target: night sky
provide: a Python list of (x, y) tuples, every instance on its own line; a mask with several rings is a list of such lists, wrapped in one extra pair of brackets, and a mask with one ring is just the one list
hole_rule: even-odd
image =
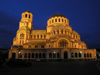
[(16, 33), (19, 27), (19, 22), (21, 19), (21, 14), (26, 11), (29, 10), (33, 15), (33, 21), (34, 29), (46, 29), (47, 24), (47, 20), (53, 15), (57, 13), (57, 10), (59, 14), (63, 14), (65, 16), (69, 19), (69, 24), (72, 28), (72, 29), (76, 31), (80, 34), (81, 38), (81, 40), (85, 42), (87, 44), (88, 48), (100, 48), (100, 15), (100, 0), (0, 0), (0, 48), (10, 48), (10, 47), (13, 43), (13, 39), (16, 35)]

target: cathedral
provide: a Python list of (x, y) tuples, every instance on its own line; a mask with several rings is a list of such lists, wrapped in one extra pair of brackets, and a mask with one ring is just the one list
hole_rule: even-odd
[(46, 30), (34, 30), (33, 27), (33, 14), (31, 12), (27, 11), (23, 13), (22, 12), (22, 17), (20, 22), (19, 23), (19, 28), (16, 33), (16, 35), (13, 40), (13, 45), (12, 45), (10, 50), (9, 51), (9, 57), (7, 58), (21, 59), (25, 59), (38, 61), (47, 60), (51, 61), (52, 60), (65, 60), (70, 59), (74, 60), (78, 59), (91, 60), (96, 59), (96, 49), (87, 49), (87, 45), (82, 41), (81, 40), (80, 36), (76, 31), (72, 30), (72, 28), (69, 24), (69, 20), (63, 15), (58, 13), (53, 15), (48, 19), (47, 23)]

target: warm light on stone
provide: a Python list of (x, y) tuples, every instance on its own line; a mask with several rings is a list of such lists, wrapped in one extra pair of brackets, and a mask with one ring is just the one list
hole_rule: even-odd
[(52, 16), (48, 19), (47, 24), (46, 30), (34, 30), (33, 27), (33, 16), (31, 12), (27, 11), (23, 13), (22, 12), (22, 17), (20, 22), (19, 23), (19, 28), (15, 37), (13, 40), (13, 45), (12, 45), (10, 50), (9, 51), (9, 58), (13, 58), (18, 59), (16, 58), (23, 59), (41, 59), (45, 60), (50, 59), (96, 59), (96, 49), (87, 49), (87, 45), (82, 41), (81, 42), (80, 36), (76, 31), (72, 30), (72, 28), (69, 24), (69, 20), (63, 15), (58, 13)]

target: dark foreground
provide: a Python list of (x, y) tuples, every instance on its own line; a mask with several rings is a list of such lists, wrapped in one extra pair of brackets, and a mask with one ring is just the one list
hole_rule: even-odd
[(97, 63), (100, 63), (100, 61), (95, 61), (97, 62), (93, 61), (75, 61), (71, 62), (33, 62), (31, 67), (10, 67), (5, 65), (3, 68), (0, 68), (0, 75), (100, 75), (100, 69), (98, 68), (97, 67)]

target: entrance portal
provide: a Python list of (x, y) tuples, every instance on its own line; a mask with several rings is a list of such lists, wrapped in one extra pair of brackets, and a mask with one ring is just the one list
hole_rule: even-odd
[(68, 59), (68, 52), (66, 50), (64, 53), (64, 59)]
[(16, 53), (12, 53), (12, 58), (15, 59), (16, 55)]

